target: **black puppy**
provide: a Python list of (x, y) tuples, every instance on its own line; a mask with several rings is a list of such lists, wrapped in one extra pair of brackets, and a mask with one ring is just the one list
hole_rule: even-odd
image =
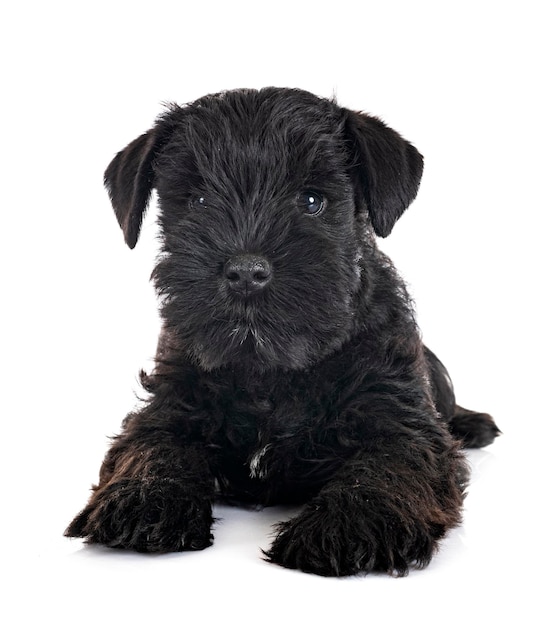
[(269, 88), (258, 91), (242, 90), (207, 96), (186, 107), (172, 106), (152, 128), (115, 156), (104, 178), (127, 244), (134, 248), (153, 187), (159, 196), (162, 252), (154, 272), (164, 323), (153, 373), (141, 377), (150, 399), (127, 417), (104, 462), (90, 501), (65, 534), (114, 547), (153, 552), (203, 549), (211, 544), (212, 506), (216, 497), (263, 504), (306, 503), (298, 516), (282, 524), (266, 558), (283, 566), (334, 577), (376, 570), (398, 574), (427, 564), (445, 531), (459, 523), (467, 471), (461, 446), (487, 446), (499, 432), (490, 416), (458, 408), (446, 369), (421, 341), (406, 291), (390, 260), (377, 249), (375, 235), (385, 237), (416, 195), (424, 164), (419, 151), (380, 121), (299, 90)]

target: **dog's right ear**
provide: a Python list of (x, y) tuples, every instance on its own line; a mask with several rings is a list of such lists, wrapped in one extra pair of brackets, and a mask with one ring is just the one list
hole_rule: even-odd
[(160, 121), (156, 126), (136, 139), (116, 155), (107, 168), (104, 175), (104, 182), (107, 189), (119, 224), (124, 234), (125, 241), (131, 249), (135, 247), (138, 239), (143, 219), (154, 185), (154, 161), (157, 154), (164, 142), (162, 125)]

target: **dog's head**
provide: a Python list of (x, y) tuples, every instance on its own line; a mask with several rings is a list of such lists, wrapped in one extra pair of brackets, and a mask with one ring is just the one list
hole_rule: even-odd
[(422, 157), (415, 148), (376, 118), (339, 107), (336, 103), (299, 90), (269, 88), (258, 91), (240, 90), (205, 97), (185, 107), (173, 106), (159, 118), (154, 127), (117, 154), (105, 172), (105, 182), (128, 246), (135, 247), (144, 213), (154, 187), (159, 200), (163, 247), (154, 275), (156, 285), (163, 298), (162, 311), (166, 326), (201, 367), (209, 369), (244, 361), (260, 369), (279, 367), (294, 369), (307, 367), (346, 342), (355, 327), (359, 300), (366, 286), (366, 258), (373, 243), (372, 233), (385, 237), (415, 197), (422, 173)]

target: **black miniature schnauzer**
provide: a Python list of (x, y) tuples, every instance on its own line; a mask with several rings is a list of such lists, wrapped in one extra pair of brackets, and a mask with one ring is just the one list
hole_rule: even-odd
[(417, 194), (424, 162), (418, 150), (379, 120), (300, 90), (268, 88), (260, 90), (239, 90), (206, 96), (187, 106), (171, 106), (150, 129), (117, 154), (105, 172), (105, 182), (127, 245), (134, 248), (153, 188), (158, 194), (162, 248), (153, 276), (160, 297), (163, 324), (153, 373), (140, 375), (149, 399), (127, 416), (104, 461), (88, 504), (65, 531), (67, 536), (85, 538), (87, 542), (146, 552), (200, 550), (212, 544), (212, 506), (217, 498), (254, 504), (303, 503), (300, 513), (280, 526), (265, 559), (284, 566), (331, 577), (379, 571), (400, 575), (429, 563), (440, 539), (459, 522), (468, 473), (462, 448), (489, 445), (499, 432), (491, 416), (458, 407), (446, 368), (422, 343), (404, 284), (389, 259), (376, 246), (376, 236), (385, 237)]

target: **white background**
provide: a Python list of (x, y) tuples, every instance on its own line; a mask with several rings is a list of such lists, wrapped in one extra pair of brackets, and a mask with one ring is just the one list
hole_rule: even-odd
[[(2, 214), (0, 225), (2, 391), (1, 558), (3, 578), (0, 617), (3, 624), (77, 624), (276, 623), (496, 624), (506, 618), (529, 625), (549, 624), (549, 372), (549, 175), (550, 171), (549, 20), (545, 2), (476, 1), (280, 2), (50, 2), (4, 2), (0, 17)], [(325, 97), (335, 94), (343, 105), (377, 114), (419, 147), (427, 164), (420, 194), (384, 245), (411, 286), (425, 338), (450, 369), (461, 404), (493, 413), (504, 435), (490, 448), (469, 455), (474, 471), (463, 526), (451, 534), (430, 567), (401, 580), (379, 575), (331, 581), (263, 563), (259, 548), (268, 548), (272, 524), (292, 513), (285, 510), (246, 511), (217, 508), (216, 545), (204, 552), (152, 557), (83, 546), (61, 536), (66, 525), (85, 502), (111, 435), (134, 404), (138, 368), (151, 366), (158, 325), (155, 296), (148, 280), (155, 256), (155, 210), (152, 206), (137, 249), (127, 250), (102, 185), (102, 172), (114, 153), (151, 125), (163, 101), (188, 102), (210, 91), (270, 85), (303, 87)]]

